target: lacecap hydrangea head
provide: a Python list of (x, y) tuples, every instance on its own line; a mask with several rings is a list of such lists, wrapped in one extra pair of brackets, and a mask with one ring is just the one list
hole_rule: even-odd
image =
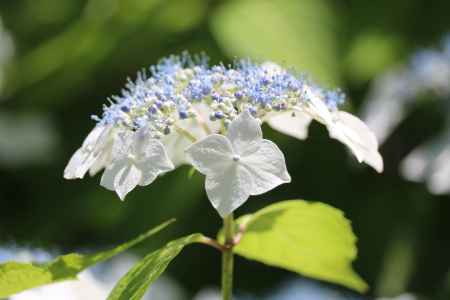
[(250, 195), (260, 194), (290, 180), (283, 154), (275, 144), (262, 138), (261, 123), (266, 122), (275, 129), (286, 134), (302, 139), (307, 138), (307, 128), (313, 119), (325, 125), (332, 137), (347, 145), (360, 162), (365, 162), (381, 173), (384, 164), (378, 150), (378, 144), (373, 134), (363, 122), (356, 117), (338, 109), (345, 99), (343, 92), (323, 89), (301, 75), (286, 69), (272, 62), (257, 63), (250, 60), (240, 60), (229, 66), (221, 65), (210, 66), (205, 56), (192, 57), (185, 54), (162, 59), (156, 66), (150, 67), (149, 72), (139, 72), (135, 81), (129, 80), (121, 94), (110, 98), (101, 115), (93, 117), (97, 124), (70, 160), (64, 172), (66, 179), (81, 178), (88, 172), (92, 175), (106, 168), (101, 181), (102, 186), (116, 191), (121, 199), (138, 185), (148, 185), (160, 175), (169, 171), (182, 164), (189, 163), (206, 176), (206, 189), (210, 200), (221, 216), (225, 216), (244, 203)]
[[(420, 49), (412, 55), (406, 64), (397, 67), (382, 74), (375, 80), (363, 107), (362, 114), (365, 121), (374, 131), (378, 139), (383, 144), (401, 122), (405, 120), (416, 102), (421, 102), (425, 99), (435, 101), (441, 106), (444, 113), (450, 111), (450, 35), (446, 34), (439, 46)], [(417, 182), (425, 182), (430, 192), (437, 195), (450, 193), (450, 181), (448, 180), (450, 172), (450, 115), (446, 113), (443, 130), (432, 138), (412, 150), (400, 164), (400, 172), (406, 179)]]

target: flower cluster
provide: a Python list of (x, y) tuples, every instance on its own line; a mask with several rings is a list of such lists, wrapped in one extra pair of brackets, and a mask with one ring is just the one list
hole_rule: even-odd
[(103, 115), (93, 117), (98, 123), (88, 136), (79, 150), (74, 154), (64, 172), (66, 179), (81, 178), (89, 171), (91, 176), (106, 167), (100, 185), (117, 192), (121, 200), (138, 185), (147, 185), (154, 181), (159, 174), (165, 173), (184, 163), (190, 163), (200, 172), (206, 175), (206, 190), (213, 205), (222, 216), (226, 216), (243, 203), (249, 196), (263, 193), (282, 183), (290, 181), (283, 155), (276, 145), (262, 138), (261, 123), (266, 122), (275, 129), (301, 139), (306, 138), (308, 125), (314, 119), (326, 126), (331, 136), (347, 145), (360, 162), (365, 162), (381, 173), (383, 164), (375, 137), (365, 124), (354, 116), (338, 109), (345, 99), (341, 92), (322, 89), (302, 76), (287, 70), (272, 62), (259, 64), (248, 60), (237, 61), (233, 66), (218, 65), (210, 67), (205, 56), (193, 58), (185, 54), (164, 59), (158, 64), (150, 68), (151, 77), (142, 71), (134, 82), (129, 81), (120, 95), (109, 99), (110, 105), (104, 107)]
[[(414, 54), (407, 65), (382, 75), (375, 81), (363, 110), (364, 118), (369, 127), (373, 129), (378, 139), (383, 142), (397, 126), (406, 118), (409, 108), (425, 94), (430, 94), (441, 100), (444, 112), (450, 111), (450, 62), (450, 34), (443, 39), (440, 49), (425, 49)], [(450, 117), (447, 113), (446, 127), (443, 132), (431, 140), (413, 150), (403, 161), (401, 165), (401, 173), (407, 179), (418, 182), (425, 181), (430, 191), (435, 194), (441, 194), (450, 193), (450, 183), (448, 179), (450, 175)]]
[(412, 56), (408, 64), (383, 74), (376, 79), (370, 92), (363, 111), (363, 118), (376, 135), (380, 142), (383, 142), (394, 129), (406, 116), (406, 110), (411, 103), (416, 101), (422, 95), (428, 93), (434, 93), (440, 97), (448, 100), (450, 96), (450, 34), (443, 39), (440, 49), (428, 49), (420, 50)]

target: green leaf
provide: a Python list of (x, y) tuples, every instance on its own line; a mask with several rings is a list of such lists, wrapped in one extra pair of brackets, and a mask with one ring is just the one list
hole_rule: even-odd
[(361, 84), (370, 80), (387, 69), (392, 67), (397, 63), (400, 58), (400, 54), (402, 47), (401, 39), (393, 34), (370, 30), (366, 30), (356, 36), (350, 44), (346, 55), (343, 60), (343, 64), (347, 72), (347, 75), (353, 82)]
[(200, 234), (194, 234), (172, 241), (163, 247), (149, 254), (136, 264), (116, 285), (109, 296), (107, 300), (137, 300), (142, 298), (151, 283), (152, 283), (162, 274), (169, 264), (180, 252), (185, 246), (196, 242), (200, 242), (204, 237)]
[(110, 250), (90, 255), (84, 255), (73, 253), (61, 256), (48, 263), (44, 264), (9, 262), (0, 265), (0, 299), (22, 291), (32, 288), (51, 283), (69, 279), (74, 279), (78, 273), (95, 264), (106, 260), (126, 250), (162, 230), (175, 220), (170, 220), (152, 229), (132, 240)]
[(300, 71), (311, 73), (315, 79), (327, 84), (337, 84), (339, 80), (339, 65), (340, 59), (338, 55), (336, 35), (337, 24), (335, 11), (328, 0), (235, 0), (228, 1), (219, 7), (214, 15), (210, 18), (212, 31), (220, 46), (231, 57), (248, 57), (259, 60), (271, 60), (289, 67), (294, 67)]
[(366, 291), (369, 287), (353, 270), (351, 264), (357, 255), (356, 238), (352, 231), (350, 222), (346, 219), (341, 211), (323, 203), (311, 203), (301, 200), (291, 200), (276, 203), (265, 208), (254, 214), (241, 217), (236, 221), (246, 228), (240, 243), (234, 249), (235, 253), (249, 259), (255, 260), (270, 265), (286, 269), (309, 277), (342, 285), (360, 292)]

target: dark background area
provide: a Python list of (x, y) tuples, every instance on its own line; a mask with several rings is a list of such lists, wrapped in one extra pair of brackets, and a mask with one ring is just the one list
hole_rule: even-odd
[[(189, 167), (183, 167), (158, 179), (153, 185), (133, 191), (123, 203), (112, 193), (99, 186), (99, 177), (73, 181), (64, 181), (62, 174), (66, 163), (94, 125), (89, 115), (99, 114), (107, 97), (120, 91), (127, 77), (134, 78), (136, 72), (157, 62), (161, 57), (187, 50), (191, 53), (206, 52), (214, 63), (231, 61), (236, 57), (249, 57), (259, 60), (268, 59), (306, 72), (326, 87), (342, 87), (348, 96), (348, 110), (357, 113), (374, 78), (388, 69), (403, 63), (417, 50), (437, 44), (444, 34), (450, 31), (450, 1), (401, 0), (397, 1), (364, 1), (298, 0), (264, 1), (250, 0), (228, 1), (184, 0), (92, 0), (88, 1), (32, 0), (1, 0), (0, 17), (14, 44), (14, 55), (0, 69), (5, 78), (0, 94), (0, 245), (16, 244), (64, 251), (101, 248), (124, 241), (173, 216), (179, 221), (159, 237), (159, 241), (146, 244), (138, 249), (142, 253), (173, 237), (198, 231), (214, 236), (221, 224), (218, 216), (207, 199), (203, 187), (203, 178), (197, 174), (188, 179)], [(298, 141), (265, 128), (266, 137), (276, 142), (285, 153), (292, 182), (259, 197), (252, 197), (236, 214), (248, 213), (280, 200), (299, 198), (325, 202), (343, 210), (352, 223), (358, 239), (359, 256), (355, 268), (370, 284), (372, 294), (385, 296), (410, 291), (434, 299), (450, 299), (450, 237), (450, 196), (432, 196), (424, 185), (405, 181), (398, 175), (398, 164), (409, 151), (434, 134), (442, 125), (445, 112), (432, 100), (417, 107), (380, 149), (385, 161), (385, 173), (379, 174), (355, 161), (337, 141), (331, 140), (323, 126), (314, 123), (307, 141)], [(220, 257), (214, 250), (199, 246), (191, 246), (169, 267), (169, 273), (192, 294), (204, 286), (219, 285)], [(291, 273), (238, 259), (236, 269), (236, 290), (257, 294), (266, 292), (283, 280), (294, 277)], [(4, 40), (0, 40), (0, 49), (6, 45)]]

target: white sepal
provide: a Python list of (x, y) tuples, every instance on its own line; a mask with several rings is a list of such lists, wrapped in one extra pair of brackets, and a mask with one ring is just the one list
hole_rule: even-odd
[(378, 144), (375, 135), (367, 126), (367, 125), (358, 118), (351, 114), (341, 111), (337, 111), (333, 113), (333, 122), (326, 124), (331, 137), (338, 140), (347, 146), (357, 158), (359, 162), (364, 162), (375, 169), (378, 173), (383, 171), (383, 160), (378, 150)]
[(288, 174), (283, 154), (275, 144), (262, 138), (262, 132), (258, 121), (245, 111), (238, 116), (230, 125), (227, 136), (216, 134), (211, 135), (190, 146), (186, 151), (186, 155), (191, 164), (201, 173), (206, 175), (205, 187), (209, 200), (223, 218), (231, 213), (245, 202), (250, 195), (257, 195), (268, 191), (283, 183), (290, 182), (291, 178)]
[[(220, 122), (216, 121), (217, 122), (210, 121), (209, 116), (209, 107), (202, 103), (197, 103), (192, 105), (192, 109), (195, 113), (195, 117), (177, 121), (177, 126), (188, 132), (198, 140), (199, 140), (205, 137), (210, 133), (215, 133), (219, 131), (220, 127)], [(162, 141), (169, 156), (175, 167), (188, 163), (186, 159), (184, 150), (193, 143), (192, 141), (175, 130), (174, 129), (171, 133), (163, 137)]]
[(138, 185), (144, 186), (153, 182), (159, 174), (167, 172), (175, 168), (174, 167), (167, 154), (162, 144), (159, 140), (150, 138), (145, 132), (145, 130), (141, 130), (135, 133), (131, 133), (122, 135), (117, 139), (113, 148), (113, 162), (108, 166), (103, 174), (101, 181), (101, 185), (110, 190), (116, 191), (121, 200), (124, 200), (125, 196)]
[(112, 125), (97, 125), (88, 135), (79, 149), (72, 156), (64, 171), (64, 178), (68, 179), (83, 178), (86, 172), (91, 168), (93, 168), (91, 172), (94, 173), (103, 168), (107, 162), (114, 138), (114, 130)]
[(310, 124), (312, 120), (312, 117), (302, 111), (284, 111), (284, 112), (269, 114), (266, 120), (270, 127), (282, 133), (296, 138), (302, 140), (306, 139), (308, 136), (308, 129)]

